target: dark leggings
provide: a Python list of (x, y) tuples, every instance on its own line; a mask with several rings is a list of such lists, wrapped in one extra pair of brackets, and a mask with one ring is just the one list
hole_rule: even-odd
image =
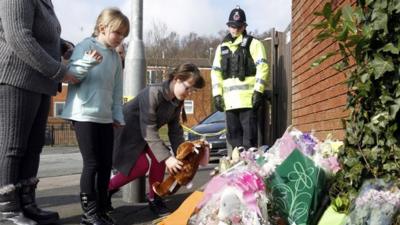
[(81, 176), (80, 184), (81, 192), (89, 194), (99, 194), (101, 201), (104, 205), (104, 198), (106, 198), (108, 184), (109, 182), (112, 163), (113, 141), (113, 129), (112, 124), (104, 124), (89, 122), (73, 122), (80, 150), (83, 160), (83, 170)]
[(44, 138), (50, 102), (50, 96), (22, 89), (7, 85), (0, 84), (0, 187), (10, 184), (15, 184), (23, 180), (37, 176), (41, 151), (44, 144)]

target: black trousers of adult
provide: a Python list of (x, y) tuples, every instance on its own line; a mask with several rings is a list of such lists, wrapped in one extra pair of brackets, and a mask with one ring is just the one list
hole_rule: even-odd
[(83, 169), (80, 181), (80, 188), (82, 193), (90, 194), (92, 195), (96, 194), (101, 204), (106, 204), (107, 193), (112, 164), (113, 140), (113, 129), (112, 124), (105, 124), (90, 122), (81, 122), (73, 121), (74, 126), (78, 143), (83, 160)]
[(3, 84), (0, 84), (0, 187), (11, 184), (16, 184), (21, 181), (27, 179), (37, 176), (40, 158), (40, 154), (42, 150), (44, 143), (45, 132), (49, 109), (50, 101), (50, 96)]
[(257, 147), (257, 124), (256, 113), (250, 108), (245, 108), (241, 109), (237, 109), (231, 110), (226, 111), (227, 138), (228, 142), (230, 143), (233, 148), (236, 147), (242, 146), (247, 149), (251, 147)]

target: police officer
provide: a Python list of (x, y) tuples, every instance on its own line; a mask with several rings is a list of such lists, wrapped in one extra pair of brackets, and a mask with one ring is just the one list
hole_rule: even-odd
[(219, 111), (226, 111), (227, 135), (227, 140), (232, 147), (242, 146), (246, 148), (257, 147), (257, 126), (256, 111), (263, 101), (263, 93), (268, 80), (268, 65), (266, 62), (266, 53), (263, 44), (258, 40), (247, 34), (246, 29), (247, 24), (245, 12), (238, 6), (231, 11), (227, 25), (230, 33), (225, 37), (221, 44), (217, 47), (211, 73), (212, 85), (212, 91), (215, 107)]

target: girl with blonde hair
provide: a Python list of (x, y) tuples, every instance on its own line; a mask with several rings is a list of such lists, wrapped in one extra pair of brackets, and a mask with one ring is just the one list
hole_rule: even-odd
[(113, 127), (119, 127), (125, 124), (122, 109), (122, 65), (120, 57), (115, 48), (120, 45), (129, 32), (129, 20), (121, 11), (115, 8), (107, 8), (102, 11), (98, 17), (92, 37), (88, 37), (77, 45), (69, 63), (69, 68), (81, 82), (77, 84), (69, 84), (67, 100), (62, 115), (64, 119), (71, 120), (74, 126), (79, 146), (83, 159), (83, 169), (80, 184), (81, 191), (80, 195), (82, 208), (84, 212), (81, 219), (81, 225), (103, 225), (116, 224), (106, 212), (107, 192), (112, 163), (113, 139)]

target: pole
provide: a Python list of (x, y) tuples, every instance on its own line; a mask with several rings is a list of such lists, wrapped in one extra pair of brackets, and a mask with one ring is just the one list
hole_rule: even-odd
[[(131, 0), (132, 8), (130, 24), (130, 28), (131, 32), (128, 47), (127, 55), (125, 60), (124, 79), (124, 86), (123, 93), (125, 102), (130, 100), (136, 96), (139, 92), (139, 91), (145, 87), (146, 66), (145, 61), (144, 46), (142, 38), (143, 36), (143, 0)], [(145, 198), (145, 177), (142, 177), (126, 185), (122, 188), (123, 194), (123, 200), (130, 203), (144, 202)]]

